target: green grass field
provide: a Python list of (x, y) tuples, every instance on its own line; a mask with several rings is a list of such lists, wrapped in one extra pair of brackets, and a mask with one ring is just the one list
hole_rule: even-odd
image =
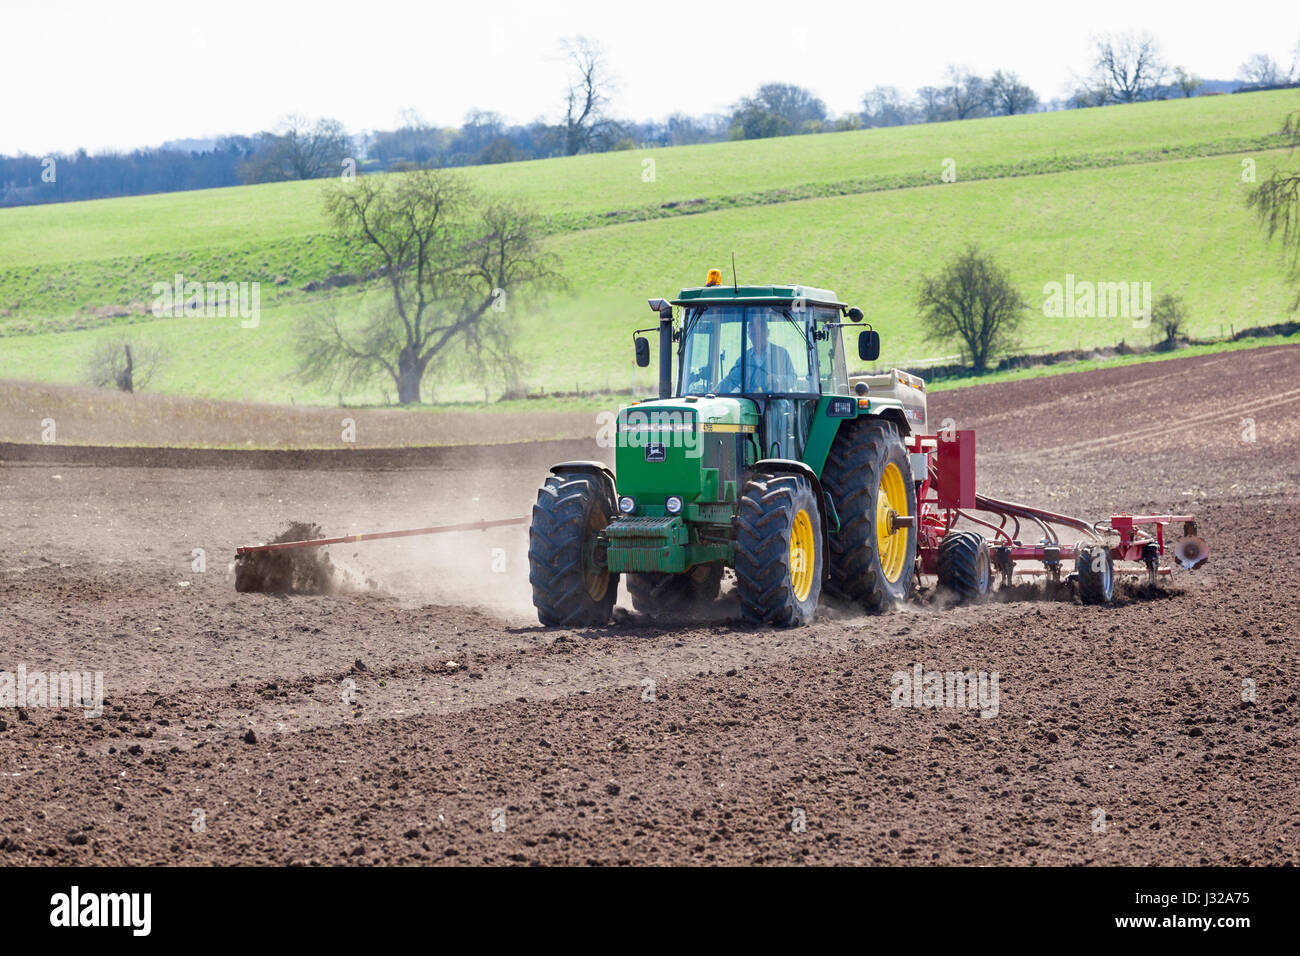
[[(1040, 351), (1147, 341), (1150, 334), (1126, 319), (1046, 319), (1041, 310), (1048, 281), (1151, 282), (1153, 296), (1170, 290), (1185, 295), (1196, 336), (1281, 321), (1290, 300), (1280, 250), (1268, 247), (1244, 205), (1243, 158), (1255, 159), (1261, 178), (1274, 163), (1298, 161), (1274, 146), (1283, 117), (1300, 105), (1293, 90), (839, 134), (608, 154), (471, 169), (465, 175), (486, 189), (526, 195), (545, 213), (569, 288), (544, 302), (510, 302), (505, 318), (516, 325), (525, 381), (532, 390), (625, 389), (652, 381), (631, 362), (631, 330), (651, 323), (645, 299), (701, 282), (708, 267), (728, 268), (734, 250), (742, 281), (797, 281), (829, 287), (862, 308), (884, 338), (884, 362), (954, 354), (954, 346), (923, 341), (912, 304), (917, 279), (971, 240), (991, 248), (1009, 268), (1031, 306), (1022, 345)], [(307, 310), (327, 307), (322, 295), (301, 292), (302, 285), (348, 267), (320, 214), (321, 182), (306, 182), (0, 210), (0, 377), (77, 383), (91, 349), (104, 336), (123, 335), (161, 345), (167, 359), (150, 390), (207, 397), (277, 402), (335, 403), (339, 395), (295, 380), (291, 330)], [(258, 329), (241, 329), (237, 319), (155, 319), (147, 313), (151, 286), (178, 273), (201, 281), (261, 281), (262, 313)], [(481, 402), (485, 385), (449, 377), (428, 382), (427, 399)], [(379, 385), (343, 396), (350, 404), (383, 402)], [(956, 163), (957, 182), (940, 182), (944, 159)], [(353, 309), (357, 293), (335, 294), (334, 307)]]

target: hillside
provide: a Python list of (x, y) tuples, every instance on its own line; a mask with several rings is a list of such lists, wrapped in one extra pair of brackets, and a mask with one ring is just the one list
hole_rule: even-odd
[[(465, 174), (484, 188), (526, 195), (543, 210), (570, 286), (546, 303), (511, 303), (527, 383), (532, 390), (621, 389), (635, 385), (628, 332), (647, 315), (643, 300), (700, 282), (708, 266), (726, 266), (734, 250), (742, 278), (826, 284), (860, 306), (884, 336), (886, 362), (951, 353), (921, 339), (911, 302), (916, 279), (970, 239), (990, 247), (1011, 269), (1033, 310), (1025, 328), (1024, 345), (1043, 349), (1145, 341), (1149, 334), (1125, 319), (1047, 319), (1042, 315), (1043, 285), (1052, 281), (1151, 282), (1154, 295), (1173, 290), (1185, 295), (1197, 335), (1280, 321), (1288, 299), (1278, 250), (1267, 248), (1244, 206), (1243, 157), (1256, 159), (1259, 175), (1286, 158), (1275, 135), (1285, 114), (1300, 105), (1292, 90), (837, 134), (608, 154), (470, 169)], [(320, 182), (306, 182), (0, 210), (0, 377), (75, 383), (94, 343), (129, 322), (133, 338), (160, 343), (168, 357), (153, 390), (208, 398), (335, 403), (340, 397), (294, 381), (290, 331), (303, 312), (327, 305), (303, 287), (345, 267), (320, 215)], [(262, 323), (252, 331), (224, 319), (152, 319), (150, 286), (178, 273), (204, 281), (261, 281)], [(500, 394), (495, 384), (442, 381), (432, 391), (439, 400), (480, 400)], [(381, 402), (381, 388), (343, 397), (350, 402)], [(956, 163), (957, 182), (939, 180), (946, 159)], [(355, 308), (355, 291), (338, 295), (334, 307)]]

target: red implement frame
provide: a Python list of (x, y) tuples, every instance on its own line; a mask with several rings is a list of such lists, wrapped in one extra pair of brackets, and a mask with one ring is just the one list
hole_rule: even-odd
[(442, 533), (481, 530), (502, 526), (525, 524), (531, 520), (527, 516), (476, 522), (396, 531), (368, 533), (301, 541), (291, 541), (237, 548), (236, 557), (256, 552), (287, 550), (296, 548), (317, 547), (347, 543)]
[[(936, 574), (938, 546), (960, 517), (985, 529), (994, 563), (1002, 573), (1004, 584), (1009, 583), (1015, 561), (1041, 562), (1042, 569), (1021, 569), (1017, 573), (1046, 574), (1054, 580), (1059, 578), (1062, 560), (1073, 561), (1084, 544), (1106, 544), (1114, 561), (1143, 562), (1152, 580), (1171, 571), (1158, 565), (1165, 552), (1165, 525), (1181, 521), (1185, 536), (1196, 535), (1195, 520), (1192, 515), (1112, 515), (1108, 522), (1092, 522), (1026, 505), (986, 497), (975, 493), (975, 431), (961, 430), (936, 435), (912, 435), (908, 440), (909, 452), (926, 456), (925, 475), (918, 488), (918, 558), (921, 573)], [(1086, 539), (1078, 544), (1062, 544), (1057, 530), (1063, 528), (1081, 533)], [(1037, 544), (1021, 541), (1022, 522), (1041, 533)], [(972, 511), (993, 515), (996, 521), (974, 515)], [(1154, 526), (1154, 535), (1145, 528)]]

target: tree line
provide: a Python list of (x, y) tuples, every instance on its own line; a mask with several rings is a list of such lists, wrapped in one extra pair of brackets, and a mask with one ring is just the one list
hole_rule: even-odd
[(459, 127), (438, 126), (407, 110), (398, 129), (352, 134), (338, 120), (287, 115), (276, 128), (248, 136), (228, 136), (199, 147), (174, 146), (90, 155), (85, 150), (47, 157), (0, 155), (0, 207), (334, 176), (343, 174), (481, 165), (609, 151), (939, 122), (1070, 108), (1084, 108), (1232, 91), (1280, 88), (1300, 84), (1300, 43), (1288, 68), (1266, 55), (1257, 53), (1240, 66), (1237, 81), (1208, 81), (1166, 60), (1156, 39), (1146, 32), (1095, 36), (1088, 69), (1073, 79), (1070, 95), (1046, 101), (1011, 68), (980, 75), (957, 65), (949, 66), (942, 80), (907, 94), (893, 86), (877, 86), (864, 94), (860, 109), (832, 117), (824, 102), (808, 89), (789, 83), (767, 83), (735, 102), (728, 112), (699, 116), (677, 113), (659, 121), (635, 122), (611, 115), (610, 100), (618, 85), (602, 46), (582, 36), (565, 40), (560, 47), (569, 74), (556, 118), (512, 125), (498, 113), (473, 109)]

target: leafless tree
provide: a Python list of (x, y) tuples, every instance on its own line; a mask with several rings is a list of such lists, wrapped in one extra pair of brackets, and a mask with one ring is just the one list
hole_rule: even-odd
[(1087, 89), (1104, 103), (1129, 103), (1156, 98), (1169, 71), (1161, 59), (1159, 45), (1149, 33), (1142, 33), (1105, 34), (1094, 38), (1094, 59), (1092, 76), (1085, 84)]
[(146, 343), (132, 343), (123, 339), (102, 340), (93, 351), (87, 365), (87, 377), (91, 384), (97, 387), (111, 387), (129, 393), (148, 386), (162, 361), (162, 352), (158, 346)]
[(902, 93), (895, 87), (878, 86), (864, 94), (862, 121), (869, 127), (883, 127), (905, 125), (914, 120), (913, 110), (904, 102)]
[(948, 66), (948, 83), (945, 89), (947, 99), (955, 119), (972, 118), (983, 114), (987, 98), (984, 90), (985, 84), (984, 80), (964, 68), (953, 66)]
[(258, 150), (244, 165), (242, 171), (245, 181), (260, 182), (321, 178), (342, 173), (344, 160), (357, 154), (352, 139), (338, 120), (322, 118), (313, 122), (299, 115), (290, 115), (283, 120), (276, 132), (263, 133)]
[(1248, 85), (1255, 86), (1276, 86), (1285, 82), (1286, 78), (1277, 62), (1267, 54), (1259, 53), (1251, 56), (1239, 67), (1239, 78)]
[(944, 89), (928, 85), (917, 89), (916, 94), (916, 108), (923, 121), (927, 123), (944, 121), (952, 118), (952, 112)]
[(918, 302), (927, 340), (939, 342), (958, 340), (964, 347), (976, 372), (987, 370), (990, 359), (1000, 351), (1012, 344), (1027, 305), (1016, 288), (1008, 272), (996, 262), (992, 255), (970, 243), (955, 260), (936, 275), (923, 278), (919, 287)]
[(591, 149), (597, 140), (617, 136), (618, 124), (606, 116), (605, 111), (615, 84), (607, 65), (604, 52), (600, 45), (583, 35), (562, 40), (561, 48), (570, 70), (570, 80), (565, 97), (565, 113), (560, 131), (565, 155), (574, 155)]
[(553, 255), (542, 250), (539, 218), (518, 200), (483, 197), (455, 174), (426, 168), (386, 178), (365, 177), (328, 188), (325, 206), (337, 234), (353, 250), (356, 271), (382, 273), (389, 295), (363, 319), (342, 319), (336, 310), (325, 309), (299, 327), (298, 342), (304, 379), (355, 384), (385, 375), (392, 379), (401, 404), (419, 403), (423, 380), (431, 369), (454, 366), (474, 375), (513, 374), (516, 365), (504, 316), (507, 303), (516, 316), (523, 297), (559, 281)]
[(1030, 112), (1038, 107), (1038, 96), (1032, 88), (1022, 83), (1015, 72), (998, 70), (989, 79), (985, 90), (990, 113), (997, 115), (1012, 115)]
[[(1267, 178), (1259, 182), (1248, 194), (1248, 206), (1253, 209), (1269, 240), (1279, 238), (1286, 253), (1291, 258), (1292, 278), (1297, 287), (1297, 294), (1292, 303), (1292, 310), (1300, 310), (1300, 168), (1288, 170), (1278, 163)], [(1282, 130), (1294, 157), (1300, 146), (1300, 110), (1287, 117)]]

